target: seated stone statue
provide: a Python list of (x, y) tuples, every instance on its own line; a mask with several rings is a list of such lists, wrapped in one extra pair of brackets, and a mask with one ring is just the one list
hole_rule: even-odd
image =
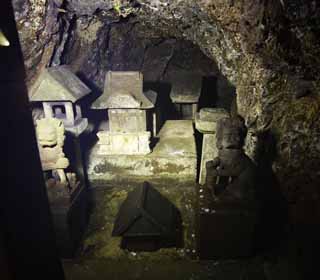
[(43, 172), (44, 171), (52, 171), (55, 176), (62, 182), (66, 182), (67, 180), (64, 170), (69, 166), (69, 160), (65, 156), (63, 152), (64, 138), (65, 140), (64, 131), (64, 127), (62, 121), (54, 118), (44, 118), (36, 121), (36, 132), (41, 162)]
[(217, 201), (232, 201), (247, 202), (254, 201), (256, 196), (256, 169), (255, 165), (251, 160), (244, 152), (242, 148), (243, 147), (245, 126), (241, 123), (240, 118), (238, 119), (225, 118), (218, 121), (217, 126), (216, 135), (217, 139), (218, 157), (211, 161), (207, 162), (206, 166), (207, 170), (206, 184), (211, 188), (214, 200)]

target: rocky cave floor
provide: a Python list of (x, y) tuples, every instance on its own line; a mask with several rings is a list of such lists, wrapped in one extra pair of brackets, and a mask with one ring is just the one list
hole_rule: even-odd
[(114, 220), (118, 211), (119, 207), (126, 197), (128, 192), (133, 189), (136, 183), (124, 182), (116, 184), (99, 184), (91, 188), (92, 208), (89, 225), (84, 239), (83, 246), (74, 259), (70, 260), (62, 260), (67, 280), (75, 279), (79, 280), (86, 279), (165, 279), (222, 279), (226, 280), (233, 279), (264, 279), (268, 280), (279, 279), (301, 279), (297, 265), (300, 261), (297, 251), (297, 244), (292, 238), (288, 238), (280, 247), (251, 258), (228, 260), (219, 260), (203, 261), (198, 259), (196, 247), (196, 232), (195, 228), (197, 185), (193, 183), (186, 183), (175, 181), (162, 181), (150, 181), (153, 186), (177, 206), (181, 213), (183, 222), (184, 248), (177, 248), (161, 249), (154, 252), (130, 252), (119, 248), (121, 238), (111, 236)]

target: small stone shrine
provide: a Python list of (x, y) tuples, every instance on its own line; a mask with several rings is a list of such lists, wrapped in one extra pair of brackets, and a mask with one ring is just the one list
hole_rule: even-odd
[(196, 113), (195, 120), (195, 126), (197, 130), (203, 134), (203, 141), (202, 146), (201, 159), (199, 179), (199, 184), (204, 186), (206, 178), (206, 164), (209, 160), (213, 160), (218, 154), (218, 150), (216, 146), (216, 125), (218, 120), (229, 116), (229, 113), (225, 109), (219, 108), (201, 108), (200, 112)]
[(259, 205), (256, 194), (257, 184), (257, 172), (256, 167), (252, 161), (246, 156), (243, 150), (244, 131), (244, 126), (239, 119), (223, 118), (218, 121), (216, 131), (216, 140), (218, 151), (218, 156), (213, 160), (206, 163), (207, 170), (206, 185), (199, 189), (199, 215), (198, 248), (201, 259), (231, 258), (251, 256), (254, 252), (256, 227), (259, 215)]
[(76, 136), (79, 136), (86, 128), (88, 124), (87, 119), (82, 117), (81, 106), (80, 108), (79, 100), (90, 93), (90, 89), (73, 73), (71, 71), (68, 66), (64, 65), (60, 66), (50, 67), (44, 70), (36, 81), (30, 92), (30, 102), (42, 102), (44, 111), (44, 116), (47, 118), (56, 118), (63, 121), (66, 131), (70, 132)]
[(113, 229), (112, 236), (122, 236), (121, 248), (136, 251), (152, 251), (166, 247), (177, 247), (181, 246), (182, 234), (182, 225), (181, 216), (179, 211), (172, 202), (162, 195), (153, 187), (147, 182), (144, 183), (136, 187), (128, 196), (121, 206), (116, 218)]
[(78, 246), (87, 224), (87, 203), (84, 185), (77, 177), (75, 173), (69, 170), (65, 171), (70, 168), (70, 164), (63, 151), (65, 137), (64, 135), (65, 131), (63, 123), (61, 120), (54, 118), (44, 118), (36, 121), (36, 133), (41, 163), (44, 174), (50, 206), (53, 218), (58, 247), (61, 257), (72, 257), (75, 251)]
[(99, 149), (98, 154), (103, 155), (144, 155), (151, 152), (149, 145), (151, 134), (147, 129), (147, 110), (153, 108), (156, 98), (156, 93), (148, 94), (149, 98), (143, 93), (143, 76), (141, 72), (125, 71), (108, 71), (106, 75), (104, 92), (92, 105), (92, 109), (107, 109), (109, 121), (109, 131), (99, 131), (97, 135), (99, 139)]
[(178, 112), (182, 120), (183, 119), (195, 119), (195, 115), (198, 109), (198, 102), (200, 97), (202, 84), (202, 77), (192, 72), (187, 72), (178, 72), (173, 75), (171, 79), (172, 85), (171, 91), (170, 93), (170, 97), (172, 101), (175, 105)]

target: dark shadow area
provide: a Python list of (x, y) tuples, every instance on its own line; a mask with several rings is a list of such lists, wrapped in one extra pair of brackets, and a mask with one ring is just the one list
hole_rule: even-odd
[(236, 95), (236, 89), (227, 79), (227, 78), (220, 74), (217, 78), (217, 97), (215, 105), (219, 108), (223, 108), (227, 110), (227, 111), (231, 111), (232, 103), (234, 99), (235, 101)]
[(86, 180), (87, 185), (90, 186), (90, 183), (87, 178), (86, 170), (88, 170), (89, 157), (90, 151), (98, 141), (98, 138), (95, 133), (85, 131), (81, 134), (79, 139), (80, 141), (81, 150), (82, 154), (84, 172)]
[(158, 137), (152, 137), (150, 140), (150, 146), (151, 152), (153, 150), (159, 141), (161, 139)]
[(166, 120), (175, 119), (179, 118), (178, 117), (178, 112), (177, 112), (175, 107), (170, 98), (171, 86), (172, 85), (168, 83), (156, 82), (145, 82), (144, 85), (144, 91), (151, 90), (155, 91), (158, 95), (157, 99), (158, 109), (161, 114), (159, 117), (160, 126), (158, 127), (161, 127)]
[(208, 77), (203, 77), (202, 82), (202, 87), (198, 105), (198, 109), (200, 110), (201, 108), (208, 107), (216, 107), (217, 97), (218, 99), (217, 92), (217, 77), (213, 76), (206, 76)]
[(196, 182), (199, 182), (200, 172), (201, 162), (202, 152), (203, 134), (198, 131), (198, 130), (194, 128), (194, 132), (196, 148), (197, 160), (197, 169)]
[(84, 175), (85, 181), (87, 186), (90, 187), (90, 183), (87, 177), (86, 170), (88, 170), (88, 158), (90, 150), (94, 147), (98, 140), (96, 133), (101, 130), (107, 130), (108, 126), (108, 114), (106, 109), (96, 110), (98, 109), (91, 109), (92, 103), (103, 93), (94, 82), (86, 77), (83, 73), (79, 72), (78, 71), (77, 76), (91, 89), (91, 93), (82, 98), (80, 102), (82, 110), (83, 117), (88, 119), (88, 128), (81, 134), (79, 138), (81, 149), (81, 154), (83, 161)]
[[(64, 279), (64, 275), (57, 251), (54, 229), (41, 167), (31, 112), (29, 106), (27, 88), (25, 84), (25, 68), (12, 7), (11, 1), (5, 0), (1, 2), (0, 17), (0, 27), (10, 43), (8, 47), (0, 47), (0, 80), (2, 101), (5, 108), (2, 133), (6, 142), (4, 148), (7, 154), (5, 161), (6, 166), (1, 188), (0, 203), (1, 233), (6, 247), (5, 257), (9, 270), (9, 279)], [(6, 276), (1, 274), (1, 279)]]
[(272, 164), (276, 156), (276, 142), (274, 136), (268, 131), (256, 135), (258, 136), (258, 148), (256, 162), (257, 162), (258, 178), (257, 198), (261, 206), (260, 217), (257, 228), (256, 250), (257, 254), (271, 252), (280, 247), (286, 241), (288, 225), (288, 209), (286, 201), (280, 190), (279, 184), (272, 169)]
[(83, 117), (88, 118), (89, 122), (89, 130), (92, 132), (97, 132), (102, 122), (106, 121), (108, 117), (107, 112), (107, 110), (103, 110), (91, 109), (91, 106), (94, 101), (102, 94), (102, 92), (94, 82), (86, 77), (83, 73), (79, 72), (75, 74), (91, 89), (91, 93), (87, 95), (81, 99), (81, 105)]

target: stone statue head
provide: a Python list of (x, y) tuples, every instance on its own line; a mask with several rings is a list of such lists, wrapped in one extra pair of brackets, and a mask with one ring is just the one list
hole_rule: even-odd
[(245, 133), (245, 128), (243, 123), (241, 119), (239, 118), (223, 118), (218, 121), (217, 124), (216, 134), (217, 144), (218, 149), (242, 149)]
[(37, 126), (36, 127), (37, 138), (40, 145), (43, 146), (52, 147), (56, 145), (63, 146), (64, 136), (64, 127), (62, 121), (57, 119), (51, 118), (44, 118), (36, 121)]

